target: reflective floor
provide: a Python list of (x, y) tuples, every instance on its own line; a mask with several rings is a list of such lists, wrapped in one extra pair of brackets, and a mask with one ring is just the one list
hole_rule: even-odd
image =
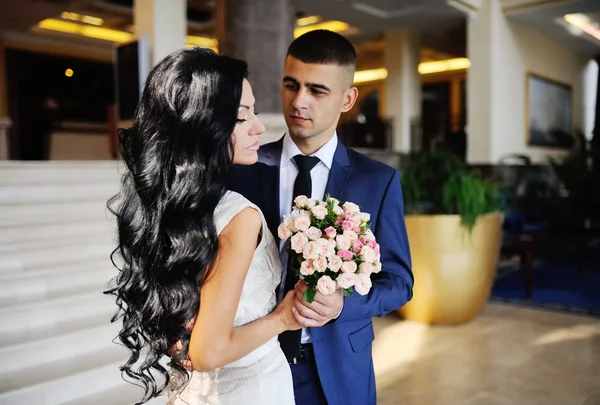
[(379, 405), (600, 405), (600, 319), (491, 303), (476, 320), (461, 326), (429, 326), (402, 320), (394, 314), (374, 319), (376, 338), (373, 346)]

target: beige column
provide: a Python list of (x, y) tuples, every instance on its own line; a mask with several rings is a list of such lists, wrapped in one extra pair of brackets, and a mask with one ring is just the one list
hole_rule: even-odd
[(384, 108), (383, 114), (387, 119), (391, 119), (393, 131), (392, 140), (392, 149), (397, 152), (407, 153), (417, 145), (413, 145), (414, 140), (419, 139), (421, 108), (421, 89), (420, 76), (418, 71), (420, 49), (418, 33), (406, 30), (386, 32), (384, 56), (385, 64), (388, 74), (385, 83)]
[(136, 34), (140, 36), (147, 36), (149, 41), (149, 47), (151, 66), (155, 65), (166, 56), (176, 50), (185, 47), (187, 31), (187, 19), (186, 14), (187, 4), (186, 0), (134, 0), (134, 21)]

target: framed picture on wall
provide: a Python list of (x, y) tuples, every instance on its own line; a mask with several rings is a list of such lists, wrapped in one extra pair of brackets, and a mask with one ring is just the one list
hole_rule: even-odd
[(527, 91), (526, 104), (527, 111), (526, 118), (527, 145), (532, 146), (562, 148), (569, 148), (574, 143), (573, 132), (573, 100), (572, 87), (567, 84), (557, 82), (528, 72), (526, 87)]

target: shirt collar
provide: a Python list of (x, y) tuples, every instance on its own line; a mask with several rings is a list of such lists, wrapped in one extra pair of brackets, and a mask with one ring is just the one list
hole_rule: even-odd
[[(331, 171), (333, 160), (338, 143), (337, 131), (332, 138), (322, 147), (318, 151), (311, 155), (317, 157)], [(282, 152), (281, 156), (280, 167), (285, 166), (294, 156), (303, 154), (290, 137), (289, 133), (286, 133), (283, 140)]]

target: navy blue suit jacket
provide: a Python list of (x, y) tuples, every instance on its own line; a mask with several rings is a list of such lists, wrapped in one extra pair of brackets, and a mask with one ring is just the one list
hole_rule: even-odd
[[(408, 240), (405, 227), (403, 202), (398, 171), (384, 164), (371, 159), (338, 143), (325, 192), (343, 202), (348, 201), (358, 204), (362, 212), (370, 213), (373, 232), (381, 248), (382, 271), (373, 276), (373, 287), (366, 297), (355, 293), (345, 299), (343, 310), (337, 320), (319, 328), (312, 328), (311, 332), (318, 372), (329, 405), (376, 405), (376, 391), (372, 357), (372, 343), (374, 336), (372, 316), (382, 316), (401, 307), (412, 298), (413, 278)], [(283, 142), (281, 140), (260, 147), (258, 164), (250, 166), (238, 166), (233, 169), (229, 188), (240, 193), (260, 207), (277, 242), (277, 228), (280, 222), (279, 213), (279, 168)]]

